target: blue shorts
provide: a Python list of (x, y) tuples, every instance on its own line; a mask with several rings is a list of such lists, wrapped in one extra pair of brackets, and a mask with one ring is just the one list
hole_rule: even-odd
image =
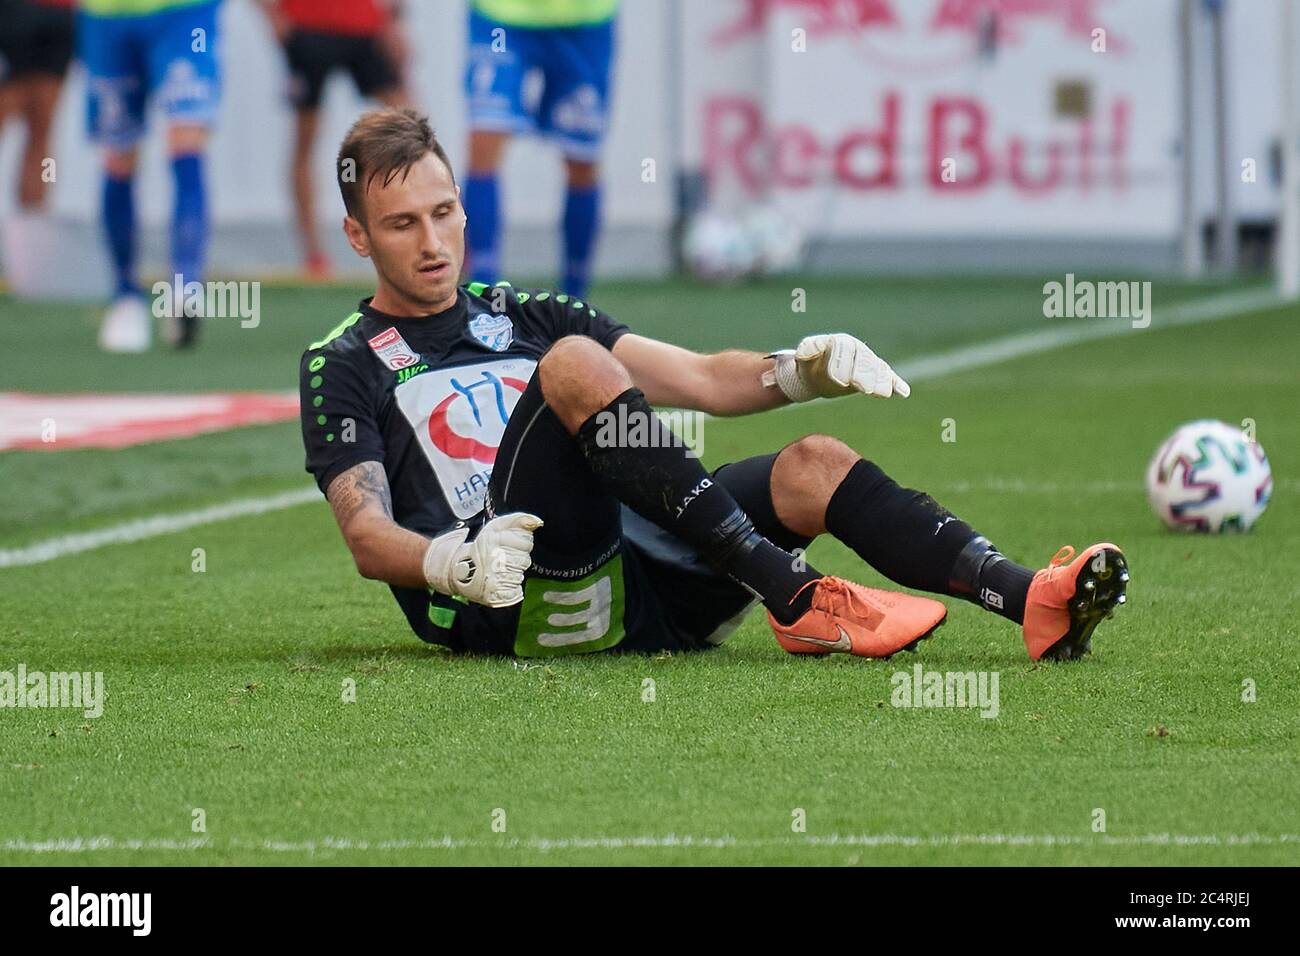
[(88, 72), (87, 123), (91, 140), (110, 147), (125, 148), (135, 145), (145, 132), (146, 107), (155, 98), (169, 122), (209, 126), (214, 121), (219, 98), (219, 75), (217, 49), (217, 0), (210, 1), (145, 15), (102, 17), (79, 11), (77, 23), (78, 54)]
[(573, 28), (525, 28), (503, 25), (471, 10), (469, 23), (470, 45), (466, 75), (466, 88), (471, 129), (541, 133), (556, 142), (569, 159), (595, 161), (607, 125), (609, 80), (613, 51), (613, 21)]

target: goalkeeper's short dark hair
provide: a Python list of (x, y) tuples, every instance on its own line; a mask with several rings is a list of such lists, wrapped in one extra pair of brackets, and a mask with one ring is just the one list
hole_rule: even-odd
[(373, 180), (378, 179), (386, 185), (399, 176), (404, 178), (414, 164), (432, 152), (447, 168), (455, 183), (455, 175), (446, 153), (436, 136), (426, 116), (411, 108), (371, 110), (362, 115), (350, 128), (340, 147), (336, 163), (337, 182), (348, 214), (364, 223), (363, 202), (365, 191)]

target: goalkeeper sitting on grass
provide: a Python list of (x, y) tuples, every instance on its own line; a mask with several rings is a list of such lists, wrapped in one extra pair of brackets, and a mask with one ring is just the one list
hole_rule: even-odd
[[(651, 412), (656, 403), (730, 417), (820, 397), (908, 395), (908, 385), (863, 343), (846, 333), (810, 336), (789, 352), (700, 354), (637, 335), (587, 303), (544, 291), (459, 283), (466, 219), (452, 169), (425, 118), (407, 109), (367, 113), (352, 127), (339, 151), (337, 174), (346, 208), (345, 231), (356, 253), (372, 259), (377, 293), (302, 356), (302, 422), (308, 469), (326, 494), (361, 575), (388, 583), (417, 636), (458, 650), (537, 657), (613, 649), (639, 651), (703, 649), (720, 643), (759, 600), (780, 645), (791, 653), (887, 657), (929, 635), (946, 617), (943, 603), (825, 576), (796, 557), (816, 536), (829, 532), (885, 576), (906, 587), (960, 597), (1020, 624), (1030, 657), (1072, 658), (1085, 653), (1097, 622), (1124, 600), (1127, 566), (1117, 546), (1097, 543), (1072, 559), (1067, 547), (1042, 571), (1023, 568), (924, 493), (904, 488), (833, 436), (812, 434), (775, 451), (705, 471)], [(633, 424), (621, 434), (610, 423)]]

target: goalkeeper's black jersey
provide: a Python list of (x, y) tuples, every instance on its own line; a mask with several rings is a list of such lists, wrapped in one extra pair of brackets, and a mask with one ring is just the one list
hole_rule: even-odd
[[(461, 287), (453, 308), (422, 318), (398, 318), (375, 311), (365, 299), (356, 312), (305, 352), (300, 363), (301, 422), (308, 469), (323, 492), (338, 474), (362, 462), (375, 461), (383, 464), (392, 492), (394, 518), (401, 526), (432, 537), (465, 523), (473, 528), (482, 521), (482, 510), (496, 452), (510, 414), (548, 346), (567, 334), (588, 335), (609, 349), (628, 328), (583, 301), (542, 290), (517, 290), (504, 283), (489, 287), (474, 283)], [(406, 610), (402, 589), (393, 589)]]
[(354, 314), (303, 354), (300, 367), (301, 413), (307, 467), (323, 492), (338, 474), (364, 461), (382, 462), (391, 486), (395, 521), (425, 535), (437, 535), (463, 522), (473, 525), (480, 517), (496, 450), (509, 416), (544, 352), (556, 340), (571, 333), (590, 336), (608, 348), (628, 329), (586, 303), (547, 291), (516, 290), (505, 284), (486, 288), (477, 283), (462, 287), (453, 308), (422, 318), (398, 318), (375, 311), (365, 299)]

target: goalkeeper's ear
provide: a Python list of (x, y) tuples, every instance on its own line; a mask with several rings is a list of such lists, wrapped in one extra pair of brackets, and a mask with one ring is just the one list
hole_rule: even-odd
[(361, 221), (350, 214), (345, 214), (342, 224), (344, 233), (350, 245), (358, 255), (364, 258), (370, 258), (370, 240), (365, 228)]

